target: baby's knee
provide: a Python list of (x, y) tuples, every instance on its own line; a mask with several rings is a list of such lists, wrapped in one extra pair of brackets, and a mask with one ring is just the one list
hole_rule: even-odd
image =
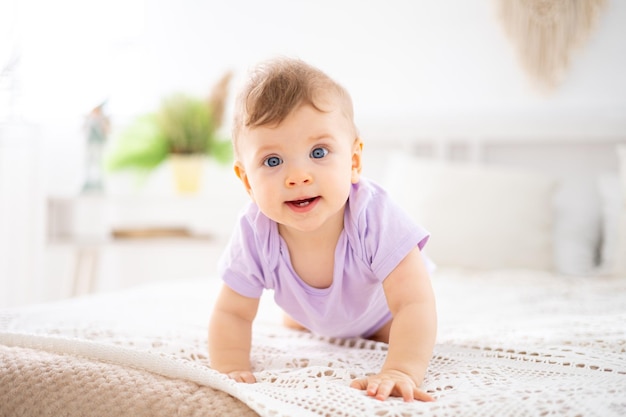
[(391, 319), (386, 323), (378, 330), (370, 336), (366, 338), (378, 342), (389, 343), (389, 337), (391, 326), (393, 320)]
[(288, 314), (284, 313), (283, 316), (283, 323), (285, 327), (296, 330), (304, 331), (308, 330), (303, 326), (288, 315)]

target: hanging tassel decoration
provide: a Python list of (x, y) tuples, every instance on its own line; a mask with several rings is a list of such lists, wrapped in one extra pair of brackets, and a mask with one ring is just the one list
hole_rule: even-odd
[(555, 90), (562, 80), (569, 65), (572, 52), (583, 45), (588, 38), (598, 19), (601, 9), (605, 6), (606, 0), (498, 0), (498, 12), (506, 33), (516, 48), (522, 66), (529, 76), (534, 86), (541, 91), (548, 92)]

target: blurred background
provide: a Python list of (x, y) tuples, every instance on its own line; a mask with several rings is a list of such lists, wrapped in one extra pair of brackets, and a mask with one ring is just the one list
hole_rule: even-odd
[[(166, 162), (143, 176), (102, 173), (102, 190), (84, 193), (89, 167), (89, 117), (99, 105), (107, 122), (103, 153), (113, 146), (118, 135), (141, 115), (157, 110), (163, 97), (177, 91), (206, 98), (223, 75), (232, 72), (220, 135), (227, 138), (233, 93), (249, 67), (259, 61), (279, 54), (301, 58), (319, 67), (344, 85), (352, 93), (357, 121), (364, 139), (381, 142), (387, 137), (405, 141), (436, 136), (479, 135), (506, 126), (509, 131), (566, 135), (593, 131), (593, 137), (626, 138), (626, 1), (606, 0), (583, 43), (572, 51), (569, 63), (552, 88), (541, 88), (520, 62), (519, 47), (508, 33), (501, 13), (503, 0), (391, 0), (384, 2), (348, 0), (287, 1), (115, 0), (104, 2), (89, 0), (0, 0), (0, 254), (0, 307), (49, 300), (92, 291), (115, 289), (147, 281), (211, 274), (239, 206), (247, 199), (227, 163), (207, 162), (200, 190), (188, 196), (177, 193)], [(117, 226), (118, 240), (110, 235)]]

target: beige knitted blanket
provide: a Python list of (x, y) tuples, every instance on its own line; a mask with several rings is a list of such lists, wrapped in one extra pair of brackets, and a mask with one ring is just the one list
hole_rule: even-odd
[(321, 416), (621, 416), (626, 415), (626, 278), (573, 278), (528, 271), (499, 271), (484, 273), (442, 269), (433, 275), (440, 320), (438, 342), (423, 388), (437, 397), (435, 403), (404, 403), (397, 398), (381, 403), (348, 386), (351, 379), (379, 369), (386, 354), (386, 345), (357, 339), (333, 340), (284, 329), (277, 324), (281, 315), (269, 298), (263, 300), (254, 331), (252, 357), (258, 384), (237, 384), (210, 369), (207, 353), (207, 322), (219, 283), (214, 279), (158, 284), (120, 292), (0, 311), (0, 416), (16, 416)]

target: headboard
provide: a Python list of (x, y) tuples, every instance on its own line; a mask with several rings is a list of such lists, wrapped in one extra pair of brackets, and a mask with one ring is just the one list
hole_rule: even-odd
[(363, 131), (365, 172), (373, 178), (379, 178), (384, 174), (387, 158), (391, 153), (401, 151), (412, 155), (440, 160), (520, 168), (553, 175), (557, 178), (571, 177), (581, 175), (596, 175), (606, 173), (617, 174), (618, 168), (617, 145), (626, 144), (626, 128), (623, 134), (607, 133), (598, 133), (594, 134), (584, 131), (569, 135), (551, 133), (526, 135), (519, 133), (445, 134), (429, 133), (409, 133), (405, 130), (394, 134), (382, 134), (374, 130)]
[(625, 192), (619, 182), (620, 168), (618, 145), (626, 145), (626, 135), (591, 134), (585, 132), (575, 135), (466, 134), (439, 134), (370, 135), (362, 131), (364, 143), (364, 175), (379, 181), (414, 218), (433, 234), (428, 248), (437, 264), (481, 268), (521, 267), (556, 271), (576, 275), (586, 275), (612, 273), (616, 268), (620, 247), (619, 237), (620, 221)]

